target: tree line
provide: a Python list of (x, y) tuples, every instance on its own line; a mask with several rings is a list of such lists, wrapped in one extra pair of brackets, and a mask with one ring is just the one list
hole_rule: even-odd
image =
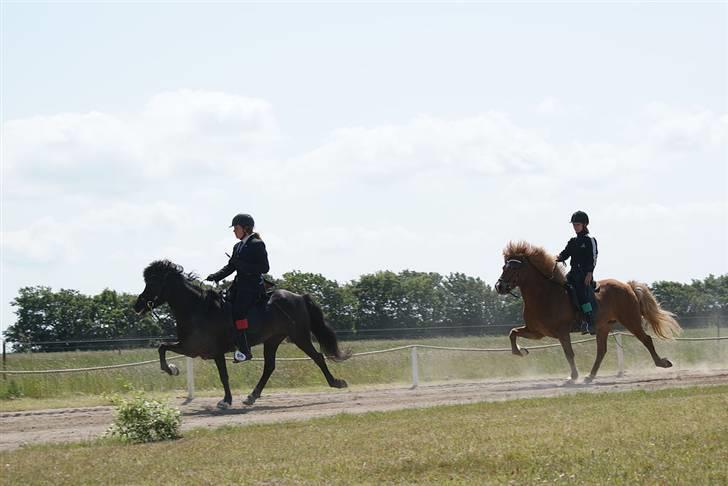
[[(276, 285), (294, 292), (311, 294), (321, 306), (330, 325), (347, 338), (388, 337), (405, 337), (417, 331), (437, 329), (436, 334), (469, 334), (486, 332), (489, 327), (504, 332), (499, 326), (521, 325), (521, 300), (511, 295), (501, 296), (489, 285), (479, 278), (459, 273), (443, 274), (405, 270), (398, 273), (386, 271), (363, 275), (359, 279), (343, 284), (319, 274), (296, 271), (286, 273), (276, 280)], [(94, 348), (94, 342), (142, 337), (174, 336), (175, 331), (174, 321), (166, 305), (159, 307), (153, 315), (138, 316), (132, 308), (136, 295), (107, 289), (96, 295), (85, 295), (75, 290), (63, 289), (56, 291), (44, 286), (22, 287), (12, 303), (18, 320), (5, 331), (5, 338), (16, 351), (33, 350), (59, 350), (58, 342), (68, 341), (67, 349)], [(654, 282), (651, 288), (664, 307), (678, 315), (684, 327), (728, 322), (728, 274), (693, 281), (689, 284), (667, 281)], [(77, 341), (87, 341), (83, 347)]]

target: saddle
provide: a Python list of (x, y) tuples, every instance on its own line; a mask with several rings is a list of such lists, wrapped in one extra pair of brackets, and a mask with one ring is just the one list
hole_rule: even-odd
[[(248, 312), (247, 318), (249, 326), (247, 332), (254, 335), (259, 333), (264, 321), (265, 316), (268, 312), (269, 299), (276, 288), (267, 288), (264, 293), (260, 294), (257, 300)], [(220, 309), (230, 317), (232, 323), (232, 302), (228, 296), (228, 292), (224, 290), (219, 291), (208, 289), (206, 297), (208, 309)]]
[[(570, 283), (566, 282), (563, 286), (566, 290), (572, 305), (577, 314), (578, 318), (573, 325), (572, 332), (580, 331), (580, 321), (584, 320), (585, 316), (582, 310), (575, 287)], [(593, 280), (590, 285), (590, 290), (588, 293), (589, 299), (589, 303), (591, 303), (593, 316), (597, 314), (598, 307), (597, 299), (595, 294), (600, 291), (600, 286)]]

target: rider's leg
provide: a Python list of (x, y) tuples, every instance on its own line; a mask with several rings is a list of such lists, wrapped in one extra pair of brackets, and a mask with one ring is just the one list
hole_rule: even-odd
[(589, 296), (589, 287), (584, 283), (585, 273), (572, 270), (569, 274), (569, 280), (572, 284), (576, 292), (580, 307), (580, 309), (583, 315), (581, 326), (581, 334), (594, 333), (593, 316), (593, 311)]
[(235, 326), (236, 336), (236, 345), (238, 349), (234, 354), (234, 362), (247, 361), (252, 359), (252, 354), (247, 337), (248, 322), (246, 317), (249, 310), (255, 302), (255, 296), (249, 295), (249, 293), (238, 291), (233, 306), (233, 322)]

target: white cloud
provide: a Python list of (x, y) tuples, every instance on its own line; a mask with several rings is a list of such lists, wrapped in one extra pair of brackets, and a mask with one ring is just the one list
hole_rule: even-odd
[(261, 156), (261, 151), (279, 136), (271, 104), (263, 100), (215, 92), (182, 90), (156, 95), (141, 112), (125, 115), (98, 113), (70, 113), (8, 121), (3, 126), (3, 172), (6, 179), (5, 190), (16, 197), (72, 191), (97, 194), (120, 193), (149, 183), (160, 177), (183, 177), (195, 179), (222, 174), (232, 174), (234, 167)]
[(504, 177), (542, 176), (550, 180), (593, 181), (617, 174), (623, 176), (639, 171), (646, 163), (646, 146), (621, 146), (610, 143), (555, 143), (538, 131), (526, 129), (516, 124), (505, 114), (492, 112), (476, 116), (452, 120), (430, 116), (421, 116), (405, 124), (366, 128), (359, 127), (336, 130), (329, 141), (318, 148), (288, 161), (284, 169), (287, 174), (293, 173), (297, 182), (306, 179), (331, 185), (339, 185), (346, 182), (367, 183), (374, 185), (401, 183), (413, 179), (423, 180), (430, 176), (435, 180)]
[(289, 161), (289, 168), (300, 174), (315, 172), (317, 176), (335, 180), (346, 179), (375, 183), (381, 183), (394, 180), (401, 181), (431, 173), (440, 175), (450, 173), (460, 176), (489, 176), (542, 171), (555, 157), (554, 149), (538, 135), (515, 125), (505, 114), (487, 113), (479, 116), (452, 120), (429, 116), (421, 116), (406, 124), (367, 128), (359, 127), (336, 130), (329, 141), (317, 149)]
[(559, 111), (561, 107), (559, 100), (550, 96), (543, 99), (537, 106), (537, 112), (544, 114), (553, 114)]
[(662, 104), (650, 104), (647, 110), (648, 116), (651, 120), (651, 126), (648, 133), (648, 138), (651, 143), (663, 149), (687, 152), (695, 150), (706, 150), (724, 147), (728, 142), (728, 114), (718, 114), (710, 110), (699, 108), (688, 110), (675, 108)]
[(131, 235), (154, 235), (148, 237), (152, 242), (156, 237), (155, 233), (161, 228), (166, 232), (181, 232), (185, 221), (184, 214), (172, 204), (161, 202), (148, 204), (115, 203), (101, 208), (93, 208), (71, 215), (67, 215), (62, 219), (46, 216), (31, 222), (25, 227), (0, 233), (0, 247), (3, 251), (3, 257), (11, 262), (64, 265), (70, 263), (77, 263), (97, 249), (108, 256), (124, 254), (130, 250), (129, 244), (124, 242)]
[[(577, 207), (588, 209), (606, 227), (606, 221), (643, 220), (712, 221), (726, 213), (713, 205), (720, 194), (705, 194), (687, 180), (658, 180), (664, 159), (676, 156), (663, 141), (683, 132), (695, 140), (725, 148), (726, 139), (719, 135), (726, 119), (701, 109), (683, 118), (668, 110), (655, 113), (637, 143), (616, 142), (607, 138), (599, 143), (554, 141), (538, 130), (524, 128), (505, 114), (494, 112), (454, 119), (423, 115), (405, 123), (335, 130), (323, 145), (286, 160), (266, 159), (266, 165), (250, 163), (274, 145), (278, 132), (269, 102), (218, 93), (183, 91), (155, 96), (135, 117), (95, 113), (48, 116), (10, 122), (7, 175), (15, 221), (5, 221), (2, 236), (3, 258), (13, 262), (78, 264), (86, 258), (107, 259), (136, 270), (155, 258), (168, 258), (203, 273), (219, 268), (235, 240), (224, 228), (232, 214), (245, 209), (260, 218), (276, 275), (296, 267), (341, 278), (386, 268), (423, 268), (441, 271), (468, 271), (478, 257), (498, 264), (500, 250), (507, 240), (525, 238), (544, 245), (561, 246), (561, 235), (555, 241), (544, 235), (568, 233), (564, 220)], [(46, 187), (56, 191), (50, 203), (25, 204), (18, 185), (45, 195)], [(691, 159), (691, 169), (710, 159)], [(611, 204), (627, 196), (630, 206)], [(703, 176), (714, 179), (712, 164)], [(198, 191), (192, 198), (186, 188)], [(671, 201), (678, 196), (689, 201)]]

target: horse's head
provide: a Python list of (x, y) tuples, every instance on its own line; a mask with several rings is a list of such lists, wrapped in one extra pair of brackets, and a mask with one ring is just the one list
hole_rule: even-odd
[(512, 258), (505, 261), (501, 275), (495, 285), (495, 290), (501, 295), (507, 294), (520, 284), (520, 276), (521, 270), (524, 265), (524, 261), (519, 259)]
[(183, 271), (182, 267), (166, 260), (152, 262), (144, 271), (145, 288), (138, 297), (134, 305), (135, 312), (142, 315), (165, 303), (167, 298), (167, 293), (169, 281), (176, 275), (180, 275)]

